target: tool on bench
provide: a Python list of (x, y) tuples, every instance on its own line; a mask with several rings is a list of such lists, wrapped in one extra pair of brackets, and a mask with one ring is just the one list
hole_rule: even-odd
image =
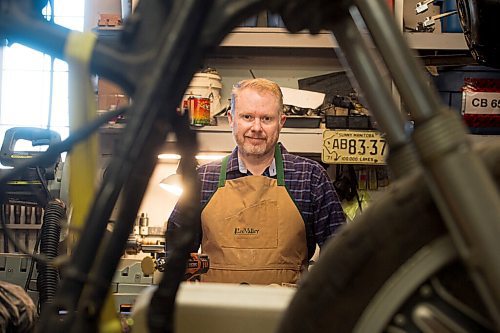
[(208, 272), (210, 264), (208, 255), (205, 254), (191, 253), (189, 258), (185, 275), (185, 281), (199, 281), (202, 274), (204, 274)]
[[(43, 165), (39, 165), (33, 168), (26, 168), (22, 174), (8, 182), (5, 187), (5, 192), (1, 194), (3, 203), (18, 205), (38, 205), (45, 207), (49, 199), (48, 181), (55, 179), (56, 170), (60, 163), (60, 156), (47, 161)], [(22, 165), (26, 159), (30, 159), (43, 153), (43, 148), (48, 147), (61, 141), (60, 134), (52, 130), (30, 127), (15, 127), (7, 130), (0, 151), (0, 163), (5, 166), (10, 167), (16, 167)], [(26, 140), (32, 144), (29, 150), (20, 150), (16, 149), (16, 144), (21, 143)]]
[[(188, 261), (184, 277), (184, 281), (199, 281), (202, 274), (204, 274), (208, 272), (210, 265), (209, 257), (205, 254), (191, 253)], [(166, 262), (166, 258), (162, 252), (156, 259), (150, 257), (146, 257), (142, 260), (141, 265), (142, 270), (144, 274), (149, 275), (154, 273), (155, 269), (161, 272), (165, 272)]]

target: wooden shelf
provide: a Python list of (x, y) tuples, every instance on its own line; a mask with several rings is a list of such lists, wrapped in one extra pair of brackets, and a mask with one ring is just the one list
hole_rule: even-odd
[[(315, 49), (322, 48), (336, 48), (338, 45), (330, 32), (322, 32), (317, 35), (311, 35), (306, 32), (292, 34), (283, 28), (275, 28), (258, 27), (254, 28), (237, 28), (225, 38), (221, 44), (222, 47), (259, 47), (282, 48), (311, 48)], [(463, 34), (459, 33), (404, 33), (405, 37), (411, 48), (425, 50), (467, 50), (468, 48)]]
[(331, 33), (327, 32), (322, 32), (316, 35), (312, 35), (306, 32), (292, 34), (283, 28), (276, 28), (257, 27), (253, 28), (235, 28), (232, 33), (228, 34), (221, 44), (222, 47), (262, 47), (285, 48), (333, 48), (338, 46)]
[(461, 33), (432, 33), (417, 32), (413, 33), (404, 33), (405, 37), (410, 47), (414, 49), (425, 50), (468, 50), (464, 35)]
[[(290, 152), (294, 153), (309, 154), (321, 154), (323, 142), (323, 128), (283, 128), (280, 135), (280, 140)], [(230, 126), (207, 126), (196, 128), (198, 139), (200, 152), (228, 152), (232, 151), (235, 145)], [(112, 154), (112, 148), (115, 144), (119, 144), (119, 139), (118, 135), (122, 133), (124, 128), (124, 124), (117, 124), (115, 125), (107, 126), (100, 129), (101, 139), (101, 154), (106, 155)], [(168, 134), (165, 150), (169, 152), (175, 152), (176, 139), (174, 133)]]
[[(322, 137), (324, 129), (318, 128), (288, 128), (284, 127), (280, 134), (280, 140), (289, 151), (293, 153), (312, 154), (321, 154), (322, 150), (323, 141)], [(200, 147), (200, 151), (211, 151), (228, 152), (232, 151), (236, 144), (235, 144), (230, 127), (226, 126), (205, 126), (197, 129), (198, 140)]]
[[(312, 35), (306, 32), (302, 32), (294, 34), (290, 33), (284, 28), (256, 27), (235, 28), (231, 33), (227, 35), (220, 45), (222, 47), (270, 48), (329, 49), (339, 47), (333, 36), (330, 32), (324, 31), (316, 35)], [(405, 37), (411, 48), (425, 50), (467, 50), (468, 48), (463, 34), (459, 33), (404, 33)], [(121, 31), (121, 27), (108, 28), (108, 27), (94, 30), (102, 37), (106, 37), (117, 38), (117, 34)]]

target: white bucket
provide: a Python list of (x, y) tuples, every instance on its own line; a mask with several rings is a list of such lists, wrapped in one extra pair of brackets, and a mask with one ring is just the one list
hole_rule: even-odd
[(222, 87), (221, 78), (219, 75), (211, 73), (195, 73), (191, 82), (186, 90), (184, 95), (183, 100), (187, 99), (191, 96), (197, 97), (210, 98), (210, 116), (212, 117), (216, 114), (222, 109), (221, 102), (221, 91)]

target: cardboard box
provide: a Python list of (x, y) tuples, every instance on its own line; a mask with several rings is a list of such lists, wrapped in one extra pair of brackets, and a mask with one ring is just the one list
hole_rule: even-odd
[(102, 27), (103, 26), (108, 26), (112, 27), (121, 26), (122, 24), (122, 20), (121, 15), (117, 14), (101, 14), (103, 13), (99, 14), (98, 26)]
[(130, 104), (130, 99), (123, 91), (120, 87), (113, 83), (107, 80), (103, 79), (98, 79), (98, 95), (97, 93), (98, 108), (100, 110), (108, 110), (125, 106)]
[(107, 95), (112, 94), (124, 94), (123, 90), (117, 85), (105, 79), (99, 77), (98, 81), (98, 85), (97, 89), (99, 94)]
[(98, 110), (110, 110), (129, 105), (129, 98), (125, 95), (115, 94), (111, 94), (113, 95), (98, 95)]

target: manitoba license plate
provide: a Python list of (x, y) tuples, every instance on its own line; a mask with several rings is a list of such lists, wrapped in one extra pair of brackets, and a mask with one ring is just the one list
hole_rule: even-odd
[(385, 139), (380, 132), (376, 131), (360, 130), (324, 130), (323, 135), (322, 162), (329, 164), (385, 164), (385, 159), (387, 155), (388, 148)]

